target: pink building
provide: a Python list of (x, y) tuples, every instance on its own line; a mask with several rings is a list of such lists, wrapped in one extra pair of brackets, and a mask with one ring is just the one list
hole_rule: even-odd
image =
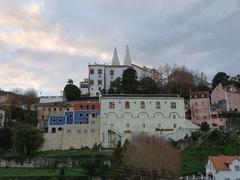
[(211, 95), (211, 103), (214, 105), (218, 105), (224, 111), (240, 111), (240, 91), (238, 91), (235, 87), (231, 85), (232, 86), (223, 87), (222, 84), (218, 84), (220, 85), (216, 86)]
[(201, 123), (206, 122), (210, 124), (210, 105), (209, 92), (205, 91), (201, 91), (203, 92), (192, 92), (190, 95), (190, 103), (191, 115), (193, 123), (198, 124), (200, 125)]
[(192, 122), (195, 124), (201, 125), (203, 122), (207, 122), (210, 126), (219, 127), (225, 127), (225, 120), (224, 118), (220, 118), (216, 107), (210, 105), (210, 96), (208, 91), (202, 91), (200, 92), (192, 92), (190, 95), (190, 103)]

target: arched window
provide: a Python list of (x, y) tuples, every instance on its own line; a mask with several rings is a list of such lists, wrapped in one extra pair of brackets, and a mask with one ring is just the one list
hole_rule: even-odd
[(158, 100), (156, 103), (156, 109), (160, 109), (161, 108), (160, 103)]
[(58, 131), (62, 131), (62, 127), (60, 127), (59, 126)]
[(125, 109), (129, 109), (130, 108), (130, 104), (129, 101), (126, 101), (125, 104)]
[(145, 102), (143, 101), (141, 101), (140, 106), (141, 109), (145, 109)]
[(53, 127), (51, 132), (54, 133), (56, 133), (56, 128)]

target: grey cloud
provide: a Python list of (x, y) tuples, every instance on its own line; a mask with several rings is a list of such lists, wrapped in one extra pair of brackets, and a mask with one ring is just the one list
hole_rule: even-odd
[[(181, 1), (175, 0), (169, 1), (161, 0), (157, 1), (153, 0), (113, 1), (104, 0), (86, 1), (71, 1), (55, 0), (50, 1), (46, 0), (44, 4), (43, 14), (39, 20), (40, 25), (32, 27), (32, 30), (41, 31), (47, 34), (57, 34), (61, 39), (61, 43), (75, 47), (83, 48), (86, 47), (86, 53), (73, 54), (65, 52), (51, 52), (39, 50), (30, 50), (25, 48), (15, 51), (8, 47), (0, 45), (0, 64), (9, 63), (15, 64), (22, 60), (21, 72), (31, 72), (40, 83), (41, 91), (54, 93), (59, 92), (65, 83), (66, 79), (70, 77), (77, 82), (87, 76), (87, 68), (88, 62), (100, 62), (107, 61), (98, 56), (93, 54), (92, 51), (98, 51), (107, 54), (110, 62), (112, 51), (114, 46), (118, 47), (120, 59), (122, 60), (124, 56), (126, 43), (130, 45), (130, 53), (134, 63), (155, 67), (167, 63), (176, 63), (181, 65), (185, 65), (189, 68), (205, 72), (211, 80), (214, 74), (220, 71), (224, 71), (232, 75), (239, 73), (239, 55), (240, 39), (238, 36), (240, 29), (240, 4), (238, 0), (227, 1), (217, 0), (197, 0), (193, 1), (189, 0)], [(17, 7), (20, 3), (16, 4), (12, 2), (1, 5), (0, 10), (6, 7)]]

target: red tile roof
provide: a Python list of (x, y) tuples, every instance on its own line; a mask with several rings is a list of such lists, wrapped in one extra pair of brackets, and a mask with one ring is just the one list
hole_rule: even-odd
[(240, 160), (240, 156), (229, 156), (221, 155), (219, 156), (211, 156), (207, 157), (210, 158), (208, 159), (212, 161), (213, 165), (216, 170), (229, 170), (229, 164), (231, 164), (235, 159)]

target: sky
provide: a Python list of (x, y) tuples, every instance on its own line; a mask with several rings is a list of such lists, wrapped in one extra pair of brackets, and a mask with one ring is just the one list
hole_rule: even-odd
[(17, 88), (25, 89), (32, 88), (36, 89), (40, 95), (59, 95), (70, 77), (77, 86), (81, 80), (88, 77), (88, 63), (111, 63), (113, 48), (117, 47), (119, 58), (122, 63), (125, 53), (126, 45), (129, 44), (131, 59), (136, 64), (156, 68), (167, 63), (172, 64), (184, 65), (188, 68), (205, 73), (210, 81), (217, 72), (223, 71), (230, 75), (234, 75), (240, 72), (240, 0), (113, 0), (0, 0), (0, 89), (11, 90)]

